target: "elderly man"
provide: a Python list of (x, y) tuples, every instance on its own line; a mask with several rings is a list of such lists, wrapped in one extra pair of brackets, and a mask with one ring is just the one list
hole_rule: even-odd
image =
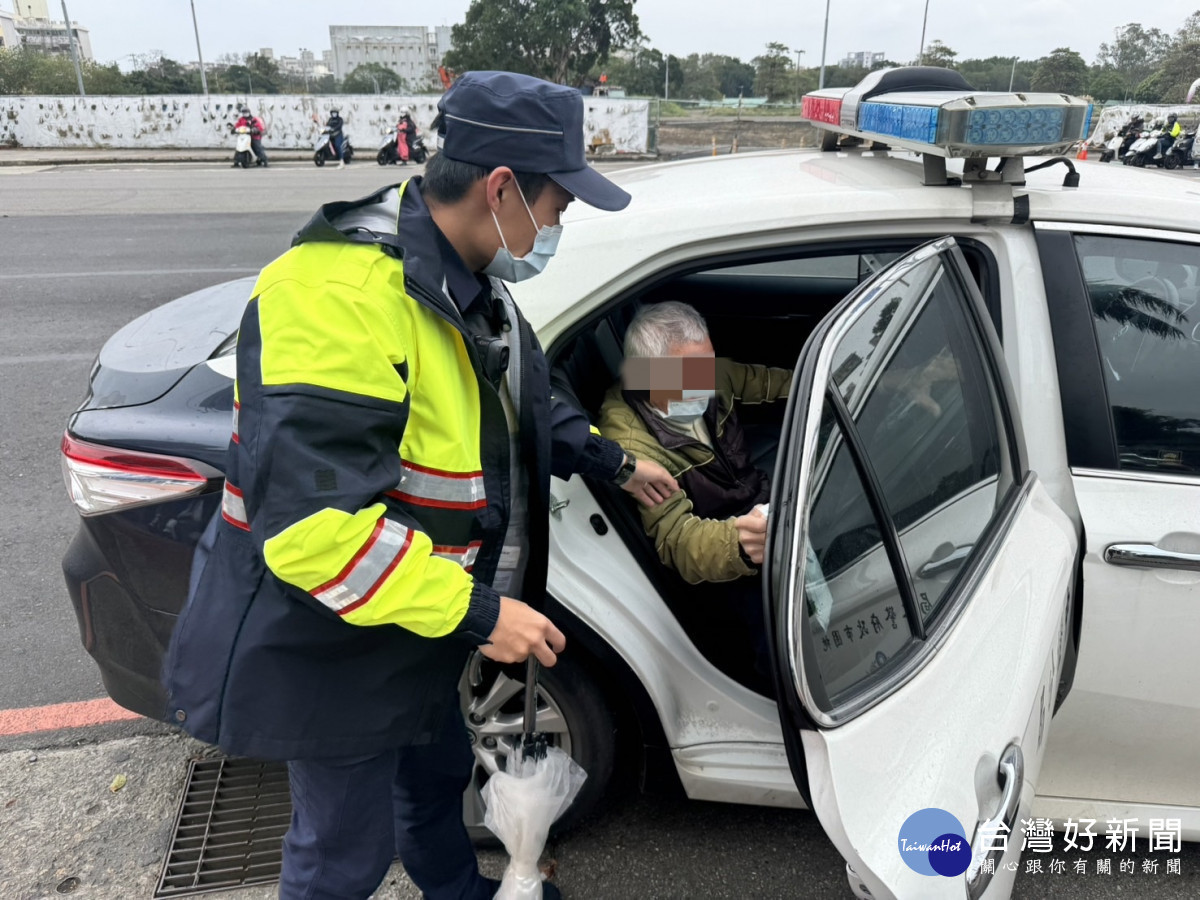
[[(643, 524), (662, 561), (689, 583), (726, 582), (757, 574), (765, 546), (766, 519), (756, 507), (769, 501), (769, 475), (753, 466), (748, 445), (736, 411), (738, 405), (771, 402), (787, 397), (792, 375), (790, 370), (716, 359), (706, 323), (695, 309), (680, 302), (665, 302), (641, 309), (632, 321), (625, 335), (623, 384), (614, 385), (607, 394), (600, 415), (600, 433), (619, 443), (628, 455), (658, 461), (676, 478), (682, 488), (656, 507), (641, 510)], [(757, 595), (754, 585), (746, 585), (748, 594)]]

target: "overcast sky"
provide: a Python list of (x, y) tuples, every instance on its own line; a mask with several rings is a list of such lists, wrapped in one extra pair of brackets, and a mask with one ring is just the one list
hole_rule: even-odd
[[(1173, 33), (1190, 13), (1200, 7), (1200, 0), (1167, 0), (1144, 7), (1121, 0), (1006, 0), (974, 3), (961, 0), (929, 0), (927, 40), (940, 39), (965, 58), (998, 55), (1037, 59), (1059, 46), (1069, 46), (1092, 63), (1101, 42), (1113, 40), (1113, 27), (1135, 21)], [(451, 25), (461, 21), (471, 0), (404, 0), (194, 0), (204, 56), (211, 61), (221, 54), (271, 47), (277, 55), (295, 55), (301, 46), (317, 52), (329, 48), (329, 24)], [(716, 52), (751, 60), (772, 40), (804, 52), (803, 65), (812, 66), (820, 62), (824, 5), (817, 0), (638, 0), (635, 9), (652, 46), (669, 53)], [(93, 52), (99, 61), (115, 61), (154, 49), (185, 62), (196, 58), (189, 0), (66, 0), (71, 17), (90, 29)], [(832, 63), (853, 50), (881, 51), (897, 62), (917, 56), (925, 0), (831, 0), (826, 60)], [(61, 0), (48, 0), (52, 16), (61, 18)], [(0, 8), (12, 10), (13, 0), (0, 0)]]

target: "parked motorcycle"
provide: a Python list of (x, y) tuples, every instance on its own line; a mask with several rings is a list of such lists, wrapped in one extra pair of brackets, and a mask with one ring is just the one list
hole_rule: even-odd
[(1166, 170), (1195, 165), (1195, 161), (1193, 156), (1196, 131), (1181, 133), (1164, 155), (1162, 163)]
[(1121, 148), (1125, 141), (1125, 137), (1119, 133), (1106, 142), (1100, 156), (1100, 162), (1108, 163), (1121, 156)]
[[(382, 166), (401, 162), (397, 148), (397, 130), (390, 128), (383, 131), (384, 137), (377, 155), (377, 163)], [(409, 160), (417, 164), (422, 164), (428, 159), (428, 152), (422, 136), (419, 134), (410, 140), (409, 153)]]
[[(316, 166), (320, 167), (324, 165), (326, 161), (337, 161), (338, 157), (332, 140), (330, 129), (324, 128), (314, 147), (313, 161)], [(342, 141), (343, 159), (346, 164), (350, 163), (354, 154), (354, 150), (348, 136), (343, 133)]]

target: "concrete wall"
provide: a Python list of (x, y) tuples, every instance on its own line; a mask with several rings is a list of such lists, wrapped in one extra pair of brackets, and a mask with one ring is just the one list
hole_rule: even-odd
[[(177, 95), (160, 97), (76, 96), (0, 96), (0, 145), (34, 148), (219, 148), (233, 145), (228, 125), (235, 121), (244, 97), (233, 95)], [(265, 141), (267, 148), (300, 149), (313, 146), (331, 107), (338, 107), (345, 122), (345, 130), (359, 151), (375, 151), (385, 128), (394, 127), (400, 106), (408, 105), (419, 128), (426, 133), (436, 113), (437, 95), (391, 97), (384, 95), (270, 95), (250, 98), (249, 106), (267, 125)], [(604, 152), (645, 153), (649, 148), (649, 101), (584, 97), (586, 141)]]

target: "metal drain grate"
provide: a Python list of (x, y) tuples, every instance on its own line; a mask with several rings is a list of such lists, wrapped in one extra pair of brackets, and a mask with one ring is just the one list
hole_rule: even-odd
[(282, 841), (290, 822), (291, 808), (286, 764), (245, 759), (219, 758), (191, 761), (170, 845), (154, 898), (174, 898), (278, 881), (281, 863)]

